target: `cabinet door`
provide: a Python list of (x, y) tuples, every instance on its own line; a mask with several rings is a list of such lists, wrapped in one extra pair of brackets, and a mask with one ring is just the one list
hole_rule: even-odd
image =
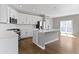
[(26, 24), (26, 14), (23, 14), (23, 23)]
[(8, 7), (8, 13), (9, 17), (13, 17), (13, 11), (11, 7)]
[(37, 24), (37, 21), (42, 21), (42, 17), (38, 16), (32, 16), (33, 24)]
[(8, 14), (7, 16), (8, 12), (8, 9), (6, 5), (0, 5), (0, 22), (4, 22), (7, 23), (8, 18)]
[(17, 24), (18, 22), (18, 12), (16, 10), (16, 14)]
[(26, 14), (26, 24), (31, 24), (30, 20), (31, 22), (30, 18), (30, 15)]
[(27, 32), (23, 31), (21, 31), (21, 38), (26, 38), (27, 36)]
[(43, 18), (39, 16), (36, 17), (37, 21), (42, 21)]
[(17, 14), (17, 24), (20, 24), (20, 16), (18, 11)]
[(33, 43), (38, 44), (38, 31), (36, 30), (37, 31), (33, 31), (33, 41), (32, 39)]
[(37, 21), (36, 16), (32, 16), (32, 18), (33, 24), (37, 24)]
[(17, 15), (18, 15), (16, 10), (15, 10), (12, 8), (8, 6), (8, 23), (9, 21), (10, 16), (11, 17), (17, 19), (18, 18)]
[(18, 24), (22, 24), (23, 23), (22, 20), (22, 14), (20, 13), (18, 13)]
[(18, 13), (18, 24), (22, 24), (22, 17), (21, 13)]
[(11, 17), (15, 18), (16, 16), (16, 11), (10, 7), (9, 13), (10, 11), (10, 17)]
[(27, 20), (29, 20), (29, 24), (33, 24), (32, 15), (29, 15), (29, 19)]
[(26, 19), (25, 20), (26, 24), (29, 24), (28, 16), (30, 16), (26, 14)]
[(20, 20), (19, 19), (19, 12), (16, 12), (16, 15), (17, 23), (18, 25)]
[(34, 20), (34, 16), (32, 15), (30, 15), (26, 14), (26, 24), (35, 24)]
[(19, 24), (26, 24), (26, 14), (19, 13), (18, 17), (19, 21), (18, 20)]

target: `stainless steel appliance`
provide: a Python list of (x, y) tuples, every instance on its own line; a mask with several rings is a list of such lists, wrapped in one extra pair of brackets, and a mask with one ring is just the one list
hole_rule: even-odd
[(9, 23), (13, 24), (17, 24), (17, 19), (10, 17), (9, 19)]

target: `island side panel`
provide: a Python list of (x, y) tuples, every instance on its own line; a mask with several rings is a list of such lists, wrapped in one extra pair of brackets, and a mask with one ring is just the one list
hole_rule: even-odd
[(48, 44), (54, 42), (54, 41), (59, 40), (59, 34), (58, 33), (60, 32), (56, 31), (52, 31), (54, 32), (49, 32), (45, 33), (45, 44)]
[(34, 31), (33, 32), (33, 38), (32, 42), (42, 49), (45, 49), (44, 39), (43, 36), (44, 38), (43, 34), (42, 34), (38, 32), (40, 31), (36, 30)]

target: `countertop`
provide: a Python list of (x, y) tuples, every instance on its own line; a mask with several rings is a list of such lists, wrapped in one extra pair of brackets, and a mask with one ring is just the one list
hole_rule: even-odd
[(37, 31), (41, 33), (50, 32), (60, 31), (60, 29), (39, 29), (41, 30), (35, 29), (35, 31)]

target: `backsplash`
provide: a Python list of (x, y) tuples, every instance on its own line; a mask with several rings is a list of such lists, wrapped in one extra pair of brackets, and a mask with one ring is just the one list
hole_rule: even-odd
[(32, 25), (22, 25), (10, 24), (0, 24), (0, 30), (12, 29), (13, 28), (26, 29), (33, 29), (35, 27)]
[(0, 30), (4, 30), (14, 28), (16, 28), (16, 25), (14, 24), (0, 24)]

